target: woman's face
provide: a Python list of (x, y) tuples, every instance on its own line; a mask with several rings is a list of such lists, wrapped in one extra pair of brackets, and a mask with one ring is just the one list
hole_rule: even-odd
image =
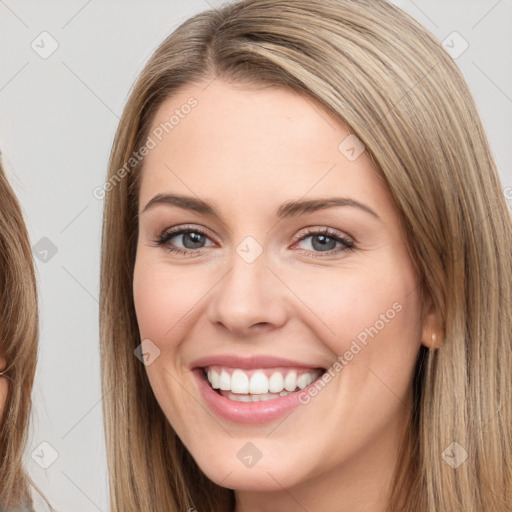
[(327, 486), (330, 478), (362, 481), (377, 468), (377, 483), (390, 471), (411, 403), (413, 369), (424, 331), (418, 283), (387, 189), (353, 135), (314, 100), (281, 88), (242, 91), (218, 79), (205, 88), (205, 84), (187, 86), (161, 106), (154, 120), (140, 187), (139, 234), (134, 275), (134, 299), (148, 377), (157, 400), (174, 429), (208, 478), (224, 487), (248, 491), (277, 491), (320, 481)]

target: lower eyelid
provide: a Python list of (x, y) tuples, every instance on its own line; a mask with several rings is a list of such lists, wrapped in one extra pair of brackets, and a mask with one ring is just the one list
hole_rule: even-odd
[[(203, 250), (216, 245), (204, 230), (184, 227), (172, 232), (163, 233), (156, 239), (156, 243), (170, 252), (178, 253), (185, 255), (195, 253), (199, 253)], [(356, 248), (354, 243), (349, 239), (336, 233), (331, 233), (321, 229), (317, 231), (312, 231), (301, 236), (294, 242), (292, 247), (309, 238), (319, 235), (323, 235), (334, 240), (339, 244), (338, 247), (324, 251), (317, 251), (309, 249), (299, 249), (320, 258), (324, 253), (326, 256), (336, 254)], [(206, 245), (202, 247), (195, 248), (177, 247), (171, 246), (170, 239), (188, 234), (189, 233), (196, 233), (204, 235), (206, 242), (210, 241), (210, 245)], [(161, 241), (165, 239), (166, 237), (168, 241)]]

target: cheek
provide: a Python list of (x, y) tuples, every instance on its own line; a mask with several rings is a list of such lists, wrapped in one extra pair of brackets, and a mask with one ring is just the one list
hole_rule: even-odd
[(362, 403), (366, 400), (374, 402), (376, 397), (382, 400), (388, 395), (387, 386), (399, 396), (405, 396), (408, 390), (409, 380), (420, 345), (420, 305), (416, 278), (411, 267), (405, 264), (398, 265), (389, 259), (381, 258), (379, 262), (361, 268), (344, 268), (342, 272), (316, 272), (308, 277), (289, 276), (290, 282), (295, 279), (294, 291), (312, 311), (305, 313), (317, 327), (315, 333), (337, 358), (338, 363), (333, 369), (333, 374), (343, 376), (338, 382), (345, 393), (357, 393)]
[(400, 332), (406, 335), (403, 329), (417, 328), (419, 307), (417, 299), (416, 281), (414, 275), (403, 268), (399, 269), (392, 265), (381, 265), (364, 269), (352, 268), (345, 268), (338, 272), (334, 269), (320, 271), (306, 275), (291, 274), (286, 277), (294, 284), (294, 292), (306, 307), (312, 317), (321, 330), (321, 339), (337, 353), (348, 348), (347, 343), (357, 338), (362, 342), (377, 331), (379, 336), (386, 334), (397, 341), (404, 336), (396, 336)]
[[(148, 262), (143, 257), (136, 261), (134, 271), (133, 292), (134, 302), (141, 339), (150, 339), (158, 344), (167, 339), (175, 338), (176, 329), (180, 330), (180, 325), (199, 297), (199, 291), (195, 281), (191, 280), (187, 272), (175, 271), (163, 268), (161, 264)], [(171, 337), (169, 334), (171, 330), (175, 331)]]
[[(168, 417), (181, 416), (175, 412), (184, 406), (181, 392), (181, 385), (178, 381), (179, 369), (181, 362), (179, 347), (182, 340), (190, 329), (187, 323), (187, 314), (198, 298), (190, 291), (195, 289), (185, 273), (173, 271), (163, 264), (147, 257), (143, 250), (135, 262), (133, 282), (133, 297), (139, 330), (140, 340), (151, 340), (149, 351), (155, 357), (145, 368), (155, 397)], [(158, 353), (152, 347), (153, 343), (158, 349)], [(173, 399), (169, 400), (170, 395)]]

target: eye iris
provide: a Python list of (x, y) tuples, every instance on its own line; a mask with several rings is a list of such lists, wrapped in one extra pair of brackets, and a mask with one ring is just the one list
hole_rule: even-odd
[[(330, 250), (335, 248), (336, 244), (336, 240), (328, 236), (321, 234), (319, 234), (312, 237), (312, 245), (314, 249), (319, 250)], [(320, 244), (314, 242), (318, 241), (316, 240), (320, 240)], [(328, 246), (330, 241), (332, 246)]]
[[(183, 245), (187, 248), (191, 249), (201, 247), (204, 242), (204, 240), (205, 236), (202, 234), (194, 232), (190, 232), (182, 234)], [(187, 240), (192, 240), (192, 242), (188, 243), (187, 244)]]

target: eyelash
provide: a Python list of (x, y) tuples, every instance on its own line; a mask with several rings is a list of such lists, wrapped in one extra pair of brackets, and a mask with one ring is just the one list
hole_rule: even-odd
[[(296, 240), (294, 244), (299, 242), (313, 235), (323, 235), (341, 243), (343, 247), (326, 251), (311, 251), (303, 250), (312, 257), (324, 257), (339, 253), (346, 251), (351, 251), (356, 248), (354, 243), (347, 238), (340, 235), (328, 228), (318, 229), (314, 228), (310, 228), (307, 232)], [(168, 231), (165, 231), (154, 240), (156, 245), (170, 252), (187, 256), (196, 256), (200, 255), (200, 250), (205, 248), (191, 249), (185, 250), (168, 245), (169, 240), (175, 237), (175, 236), (193, 232), (208, 237), (207, 233), (202, 229), (190, 226), (183, 227)]]

